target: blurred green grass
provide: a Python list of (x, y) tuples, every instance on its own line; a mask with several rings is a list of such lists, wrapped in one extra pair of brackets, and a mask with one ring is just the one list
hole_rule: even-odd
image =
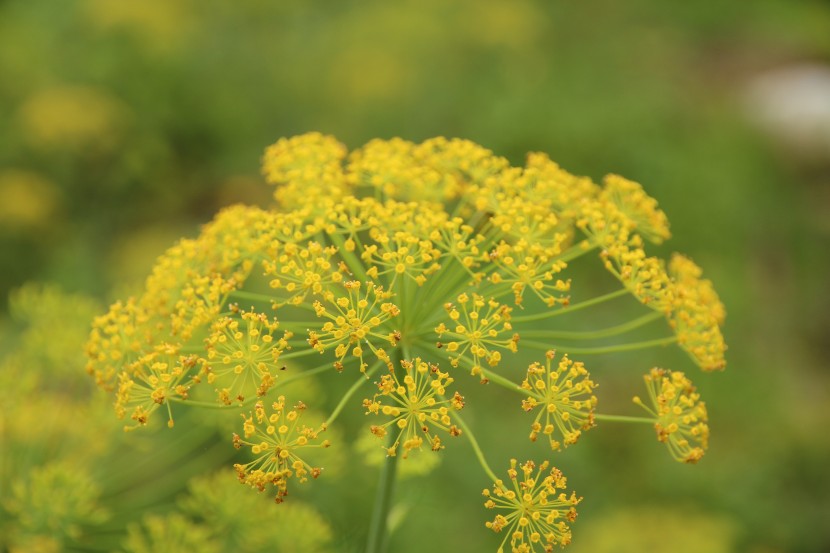
[[(586, 497), (574, 534), (617, 532), (622, 524), (634, 540), (649, 533), (648, 513), (665, 507), (666, 550), (686, 532), (717, 533), (722, 539), (697, 551), (822, 551), (830, 547), (830, 482), (825, 473), (830, 459), (828, 350), (830, 249), (830, 158), (806, 163), (751, 126), (744, 101), (747, 84), (762, 71), (803, 61), (830, 64), (830, 6), (820, 1), (697, 2), (683, 4), (644, 0), (579, 3), (533, 1), (305, 2), (158, 0), (69, 0), (52, 3), (0, 0), (0, 230), (0, 297), (28, 280), (50, 281), (105, 302), (140, 284), (154, 257), (180, 235), (192, 235), (220, 206), (237, 201), (265, 203), (268, 193), (257, 177), (260, 151), (279, 137), (314, 130), (332, 133), (353, 149), (374, 137), (400, 136), (412, 140), (441, 135), (470, 138), (519, 163), (526, 151), (544, 151), (569, 171), (598, 178), (611, 171), (642, 182), (669, 215), (675, 236), (665, 248), (689, 253), (714, 281), (728, 309), (729, 368), (726, 373), (696, 378), (710, 408), (713, 432), (711, 450), (700, 467), (674, 467), (655, 454), (652, 438), (632, 431), (595, 434), (560, 461), (573, 486)], [(466, 452), (449, 452), (443, 467), (430, 476), (440, 487), (403, 486), (413, 505), (394, 538), (395, 551), (418, 550), (412, 545), (429, 526), (450, 546), (463, 548), (484, 517), (476, 501), (482, 484), (465, 470)], [(338, 490), (361, 508), (326, 507), (335, 530), (346, 536), (369, 508), (361, 493), (374, 486), (374, 474), (363, 470), (362, 490)], [(320, 486), (309, 494), (325, 505), (329, 493)], [(14, 333), (9, 329), (2, 343), (12, 353)], [(643, 368), (653, 361), (642, 355), (629, 360)]]

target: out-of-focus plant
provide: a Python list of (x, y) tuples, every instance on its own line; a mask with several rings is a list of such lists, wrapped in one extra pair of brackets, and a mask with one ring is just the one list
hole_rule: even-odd
[(604, 514), (586, 523), (582, 539), (574, 543), (573, 553), (637, 553), (647, 551), (657, 553), (730, 553), (736, 551), (736, 540), (737, 528), (732, 522), (709, 514), (670, 507), (637, 506)]
[[(181, 240), (158, 259), (142, 295), (114, 303), (107, 314), (96, 318), (87, 346), (89, 372), (101, 388), (114, 394), (116, 414), (128, 421), (127, 429), (146, 426), (161, 412), (172, 429), (182, 406), (224, 410), (242, 419), (230, 443), (247, 456), (234, 465), (239, 481), (283, 501), (293, 486), (325, 475), (317, 455), (328, 446), (341, 447), (327, 433), (346, 408), (365, 412), (366, 432), (377, 437), (386, 456), (369, 531), (368, 552), (384, 549), (398, 458), (439, 452), (466, 439), (490, 484), (483, 494), (492, 518), (485, 526), (502, 536), (500, 547), (523, 553), (568, 544), (580, 497), (568, 489), (566, 477), (548, 461), (511, 461), (503, 476), (492, 469), (463, 411), (494, 410), (551, 456), (575, 443), (599, 422), (649, 424), (675, 460), (696, 464), (708, 445), (707, 409), (690, 380), (681, 372), (655, 368), (646, 374), (640, 416), (598, 412), (597, 378), (579, 357), (676, 345), (687, 352), (692, 363), (706, 371), (723, 370), (725, 345), (720, 329), (726, 313), (711, 284), (691, 260), (675, 253), (668, 262), (647, 253), (648, 242), (659, 244), (670, 237), (667, 217), (637, 183), (610, 174), (601, 185), (567, 173), (543, 154), (529, 154), (525, 167), (516, 167), (473, 142), (436, 138), (417, 144), (398, 139), (373, 141), (350, 154), (334, 138), (315, 133), (278, 141), (266, 150), (262, 169), (268, 182), (276, 186), (272, 210), (240, 205), (223, 210), (196, 238)], [(314, 418), (323, 406), (315, 397), (288, 396), (283, 386), (293, 381), (325, 374), (354, 380), (331, 411)], [(487, 388), (500, 386), (517, 395), (513, 406), (466, 399), (459, 381), (468, 373)], [(642, 304), (640, 315), (625, 320), (614, 303), (628, 296)], [(572, 278), (581, 264), (604, 285)], [(651, 339), (632, 341), (625, 336), (636, 329), (652, 331)], [(179, 530), (153, 522), (150, 534)], [(592, 325), (588, 331), (574, 326), (586, 313)]]
[[(314, 510), (299, 503), (276, 523), (259, 526), (257, 516), (264, 517), (274, 505), (265, 498), (230, 490), (203, 477), (188, 484), (190, 503), (182, 499), (182, 511), (172, 519), (161, 514), (170, 508), (168, 498), (187, 483), (191, 474), (215, 469), (228, 460), (222, 448), (209, 447), (215, 441), (214, 426), (196, 419), (188, 421), (188, 434), (179, 436), (174, 448), (165, 443), (169, 436), (150, 431), (126, 441), (121, 425), (110, 416), (111, 407), (84, 376), (83, 342), (89, 332), (89, 321), (101, 307), (87, 296), (64, 293), (52, 286), (28, 285), (14, 292), (9, 299), (10, 316), (1, 338), (5, 354), (0, 359), (0, 458), (0, 551), (46, 553), (64, 551), (181, 551), (184, 544), (196, 545), (203, 536), (208, 544), (198, 551), (258, 551), (279, 546), (291, 540), (312, 546), (308, 550), (323, 550), (327, 539), (327, 525)], [(313, 523), (318, 529), (317, 538), (298, 533)], [(187, 516), (196, 497), (201, 507), (198, 516)]]

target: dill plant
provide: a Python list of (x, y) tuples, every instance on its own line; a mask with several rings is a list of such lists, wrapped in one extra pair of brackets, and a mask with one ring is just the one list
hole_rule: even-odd
[[(87, 346), (89, 374), (114, 397), (116, 413), (134, 429), (161, 415), (173, 427), (177, 410), (188, 407), (223, 409), (242, 419), (228, 444), (246, 452), (248, 461), (235, 464), (238, 481), (284, 502), (291, 486), (326, 474), (317, 461), (320, 449), (342, 446), (326, 436), (344, 410), (363, 411), (385, 457), (366, 551), (383, 550), (397, 461), (469, 443), (489, 484), (483, 495), (490, 517), (485, 526), (500, 535), (494, 548), (516, 552), (546, 551), (569, 543), (580, 496), (568, 489), (566, 476), (551, 464), (557, 451), (575, 444), (598, 423), (649, 423), (675, 460), (695, 464), (704, 454), (708, 442), (707, 410), (685, 373), (655, 367), (645, 374), (646, 399), (634, 398), (642, 410), (636, 415), (598, 412), (597, 381), (582, 357), (670, 345), (685, 349), (691, 362), (705, 371), (723, 370), (725, 346), (721, 332), (725, 311), (712, 285), (690, 259), (677, 253), (667, 261), (647, 253), (648, 243), (660, 244), (670, 237), (668, 219), (638, 183), (611, 174), (600, 184), (567, 173), (544, 154), (529, 154), (525, 167), (512, 167), (505, 159), (470, 141), (438, 138), (416, 144), (398, 139), (373, 141), (351, 153), (332, 137), (312, 133), (278, 141), (264, 152), (263, 173), (274, 187), (275, 204), (267, 209), (241, 205), (226, 208), (194, 238), (181, 240), (158, 259), (141, 296), (118, 302), (96, 320)], [(540, 461), (512, 459), (502, 478), (490, 465), (465, 416), (467, 410), (494, 408), (465, 400), (464, 386), (503, 387), (516, 394), (516, 405), (498, 405), (521, 432), (538, 442)], [(288, 397), (280, 391), (284, 384), (316, 375), (353, 381), (333, 410), (315, 419), (315, 397)], [(587, 331), (574, 327), (568, 315), (608, 309), (622, 296), (632, 296), (643, 305), (639, 317)], [(593, 295), (568, 270), (578, 258), (593, 260), (597, 270), (610, 272), (619, 282), (615, 290)], [(648, 327), (656, 337), (643, 341), (625, 340), (626, 333)], [(518, 367), (518, 352), (536, 360)]]

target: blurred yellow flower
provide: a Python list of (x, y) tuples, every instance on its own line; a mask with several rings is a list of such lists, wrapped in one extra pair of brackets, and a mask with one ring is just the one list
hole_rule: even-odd
[(34, 227), (49, 227), (60, 205), (61, 200), (58, 188), (54, 183), (39, 174), (29, 171), (13, 169), (0, 170), (0, 228), (21, 229), (28, 229)]
[(78, 85), (61, 85), (37, 91), (23, 102), (18, 111), (18, 118), (22, 133), (31, 145), (37, 148), (47, 150), (70, 150), (87, 149), (96, 152), (113, 150), (120, 140), (130, 117), (129, 110), (124, 104), (102, 89)]

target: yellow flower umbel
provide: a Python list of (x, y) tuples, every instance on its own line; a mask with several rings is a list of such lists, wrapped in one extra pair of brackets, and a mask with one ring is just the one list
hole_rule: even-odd
[(438, 451), (444, 448), (440, 436), (433, 431), (439, 430), (453, 436), (458, 436), (462, 433), (452, 421), (451, 412), (462, 409), (464, 405), (464, 398), (457, 392), (450, 398), (445, 397), (446, 387), (454, 381), (448, 374), (439, 370), (438, 366), (429, 364), (417, 358), (411, 361), (401, 360), (401, 366), (405, 374), (400, 380), (395, 371), (382, 375), (377, 385), (379, 392), (371, 399), (365, 399), (363, 404), (368, 414), (380, 415), (390, 419), (384, 424), (371, 426), (371, 432), (380, 438), (384, 437), (390, 429), (397, 432), (397, 437), (387, 449), (388, 456), (396, 456), (399, 444), (404, 449), (403, 458), (408, 457), (410, 450), (421, 449), (425, 438), (431, 451)]
[(222, 317), (212, 325), (210, 336), (206, 339), (207, 357), (210, 364), (206, 369), (208, 382), (215, 385), (220, 401), (226, 405), (230, 405), (235, 401), (242, 403), (248, 395), (254, 393), (259, 397), (264, 396), (275, 383), (277, 376), (274, 370), (278, 364), (281, 353), (288, 347), (288, 342), (293, 336), (293, 332), (287, 331), (280, 335), (275, 336), (280, 323), (275, 319), (269, 320), (265, 314), (252, 312), (241, 312), (241, 318)]
[(633, 400), (655, 417), (654, 425), (659, 441), (667, 444), (671, 454), (676, 460), (687, 463), (697, 463), (702, 457), (708, 445), (709, 429), (707, 423), (707, 413), (705, 405), (689, 379), (681, 372), (675, 372), (654, 368), (644, 378), (648, 392), (649, 406), (638, 397)]
[[(434, 138), (418, 144), (400, 139), (374, 140), (351, 153), (332, 136), (313, 133), (281, 140), (267, 149), (263, 161), (264, 180), (275, 187), (273, 206), (235, 206), (222, 210), (195, 238), (180, 241), (159, 258), (139, 296), (116, 304), (94, 322), (87, 349), (89, 371), (100, 387), (115, 395), (116, 414), (144, 427), (162, 406), (172, 423), (174, 408), (209, 407), (237, 416), (239, 407), (253, 409), (233, 443), (248, 456), (235, 464), (241, 480), (259, 490), (273, 485), (282, 500), (289, 478), (303, 480), (320, 474), (314, 449), (321, 446), (318, 434), (342, 417), (370, 415), (374, 434), (386, 437), (387, 458), (369, 550), (381, 547), (391, 486), (392, 464), (425, 446), (437, 451), (463, 440), (470, 444), (485, 475), (497, 481), (471, 428), (459, 412), (466, 400), (447, 388), (468, 372), (477, 377), (484, 397), (497, 386), (521, 397), (523, 410), (534, 413), (530, 439), (547, 436), (546, 455), (558, 455), (598, 421), (657, 423), (660, 436), (682, 460), (697, 459), (705, 444), (705, 415), (697, 396), (676, 376), (664, 377), (655, 385), (653, 418), (596, 413), (596, 391), (604, 367), (621, 368), (611, 361), (592, 366), (590, 356), (671, 345), (679, 346), (704, 370), (724, 368), (723, 305), (697, 266), (679, 254), (667, 262), (647, 249), (670, 238), (668, 219), (641, 185), (617, 176), (607, 176), (601, 184), (567, 173), (544, 154), (532, 153), (520, 168), (469, 140)], [(509, 484), (497, 483), (487, 505), (502, 510), (489, 527), (505, 531), (514, 551), (528, 551), (568, 542), (576, 497), (563, 495), (564, 479), (560, 472), (514, 463)], [(281, 387), (299, 379), (320, 378), (317, 389), (342, 391), (321, 427), (299, 423), (301, 415), (329, 405), (313, 394), (291, 409)], [(468, 401), (466, 409), (494, 411), (521, 433), (528, 423), (515, 404), (496, 395)], [(352, 385), (323, 387), (339, 378), (352, 379)], [(614, 308), (629, 296), (629, 311)], [(635, 340), (628, 334), (637, 329), (645, 335)], [(593, 267), (599, 278), (583, 278)], [(594, 328), (590, 321), (611, 321)]]
[(313, 307), (317, 317), (328, 319), (319, 330), (310, 330), (308, 342), (310, 346), (322, 354), (332, 346), (337, 359), (333, 367), (342, 372), (347, 354), (359, 360), (359, 370), (364, 373), (367, 367), (363, 357), (365, 343), (373, 352), (378, 349), (370, 340), (387, 340), (394, 345), (396, 340), (393, 334), (380, 334), (376, 329), (389, 319), (398, 315), (400, 311), (393, 303), (382, 301), (392, 297), (392, 293), (384, 291), (382, 287), (368, 283), (365, 293), (361, 293), (361, 283), (357, 281), (349, 281), (344, 284), (348, 295), (328, 299), (331, 308), (327, 308), (320, 300), (314, 302)]
[(173, 427), (174, 421), (168, 400), (173, 397), (186, 399), (200, 360), (194, 355), (179, 355), (178, 347), (162, 343), (155, 351), (140, 358), (132, 366), (131, 372), (120, 372), (116, 396), (115, 408), (120, 419), (128, 412), (132, 420), (139, 425), (146, 425), (150, 414), (162, 405), (166, 405), (168, 409), (168, 426)]
[(486, 527), (498, 533), (504, 532), (505, 536), (499, 549), (500, 553), (509, 538), (512, 553), (530, 553), (536, 551), (551, 551), (554, 545), (566, 546), (571, 542), (571, 532), (569, 524), (575, 520), (577, 515), (575, 507), (581, 500), (573, 492), (569, 495), (565, 492), (567, 480), (556, 467), (547, 472), (549, 464), (547, 460), (537, 467), (533, 461), (527, 461), (517, 467), (517, 461), (512, 458), (508, 472), (509, 484), (499, 479), (494, 482), (493, 490), (485, 489), (483, 494), (486, 498), (485, 507), (498, 511), (493, 520), (486, 523)]
[(435, 330), (439, 337), (447, 336), (451, 339), (444, 345), (451, 354), (450, 361), (453, 367), (458, 367), (461, 363), (470, 368), (472, 375), (484, 377), (482, 373), (482, 362), (491, 367), (497, 366), (503, 357), (496, 347), (513, 352), (517, 352), (518, 334), (513, 333), (510, 318), (511, 308), (498, 302), (494, 299), (486, 300), (478, 294), (469, 295), (465, 293), (457, 296), (457, 304), (449, 303), (444, 306), (452, 322), (450, 329), (442, 322)]
[(234, 465), (240, 481), (262, 491), (270, 484), (276, 488), (276, 501), (280, 503), (287, 494), (287, 480), (294, 478), (301, 482), (306, 482), (309, 476), (316, 479), (320, 474), (322, 469), (313, 467), (300, 457), (298, 453), (312, 448), (329, 447), (328, 440), (316, 443), (320, 433), (326, 429), (325, 425), (318, 428), (309, 427), (299, 421), (306, 407), (302, 402), (298, 402), (293, 409), (287, 409), (285, 396), (281, 396), (271, 406), (270, 413), (261, 402), (256, 403), (253, 413), (248, 416), (243, 415), (244, 423), (244, 438), (234, 434), (234, 445), (238, 450), (244, 445), (249, 447), (256, 459), (248, 463)]
[(693, 261), (679, 254), (674, 254), (668, 267), (674, 283), (674, 307), (670, 321), (672, 327), (678, 335), (678, 342), (704, 370), (722, 370), (725, 366), (724, 356), (726, 348), (720, 328), (725, 318), (725, 309), (710, 281), (702, 278), (702, 271)]
[[(529, 366), (526, 379), (521, 384), (522, 389), (528, 392), (528, 397), (522, 401), (522, 408), (528, 413), (541, 406), (531, 427), (530, 439), (535, 442), (540, 432), (548, 437), (552, 449), (557, 450), (564, 446), (575, 444), (583, 431), (592, 428), (594, 424), (593, 412), (598, 399), (592, 394), (595, 386), (582, 362), (574, 362), (566, 356), (562, 357), (555, 369), (551, 367), (556, 352), (550, 351), (546, 353), (546, 362), (544, 367), (538, 361)], [(541, 421), (544, 413), (544, 425)]]

